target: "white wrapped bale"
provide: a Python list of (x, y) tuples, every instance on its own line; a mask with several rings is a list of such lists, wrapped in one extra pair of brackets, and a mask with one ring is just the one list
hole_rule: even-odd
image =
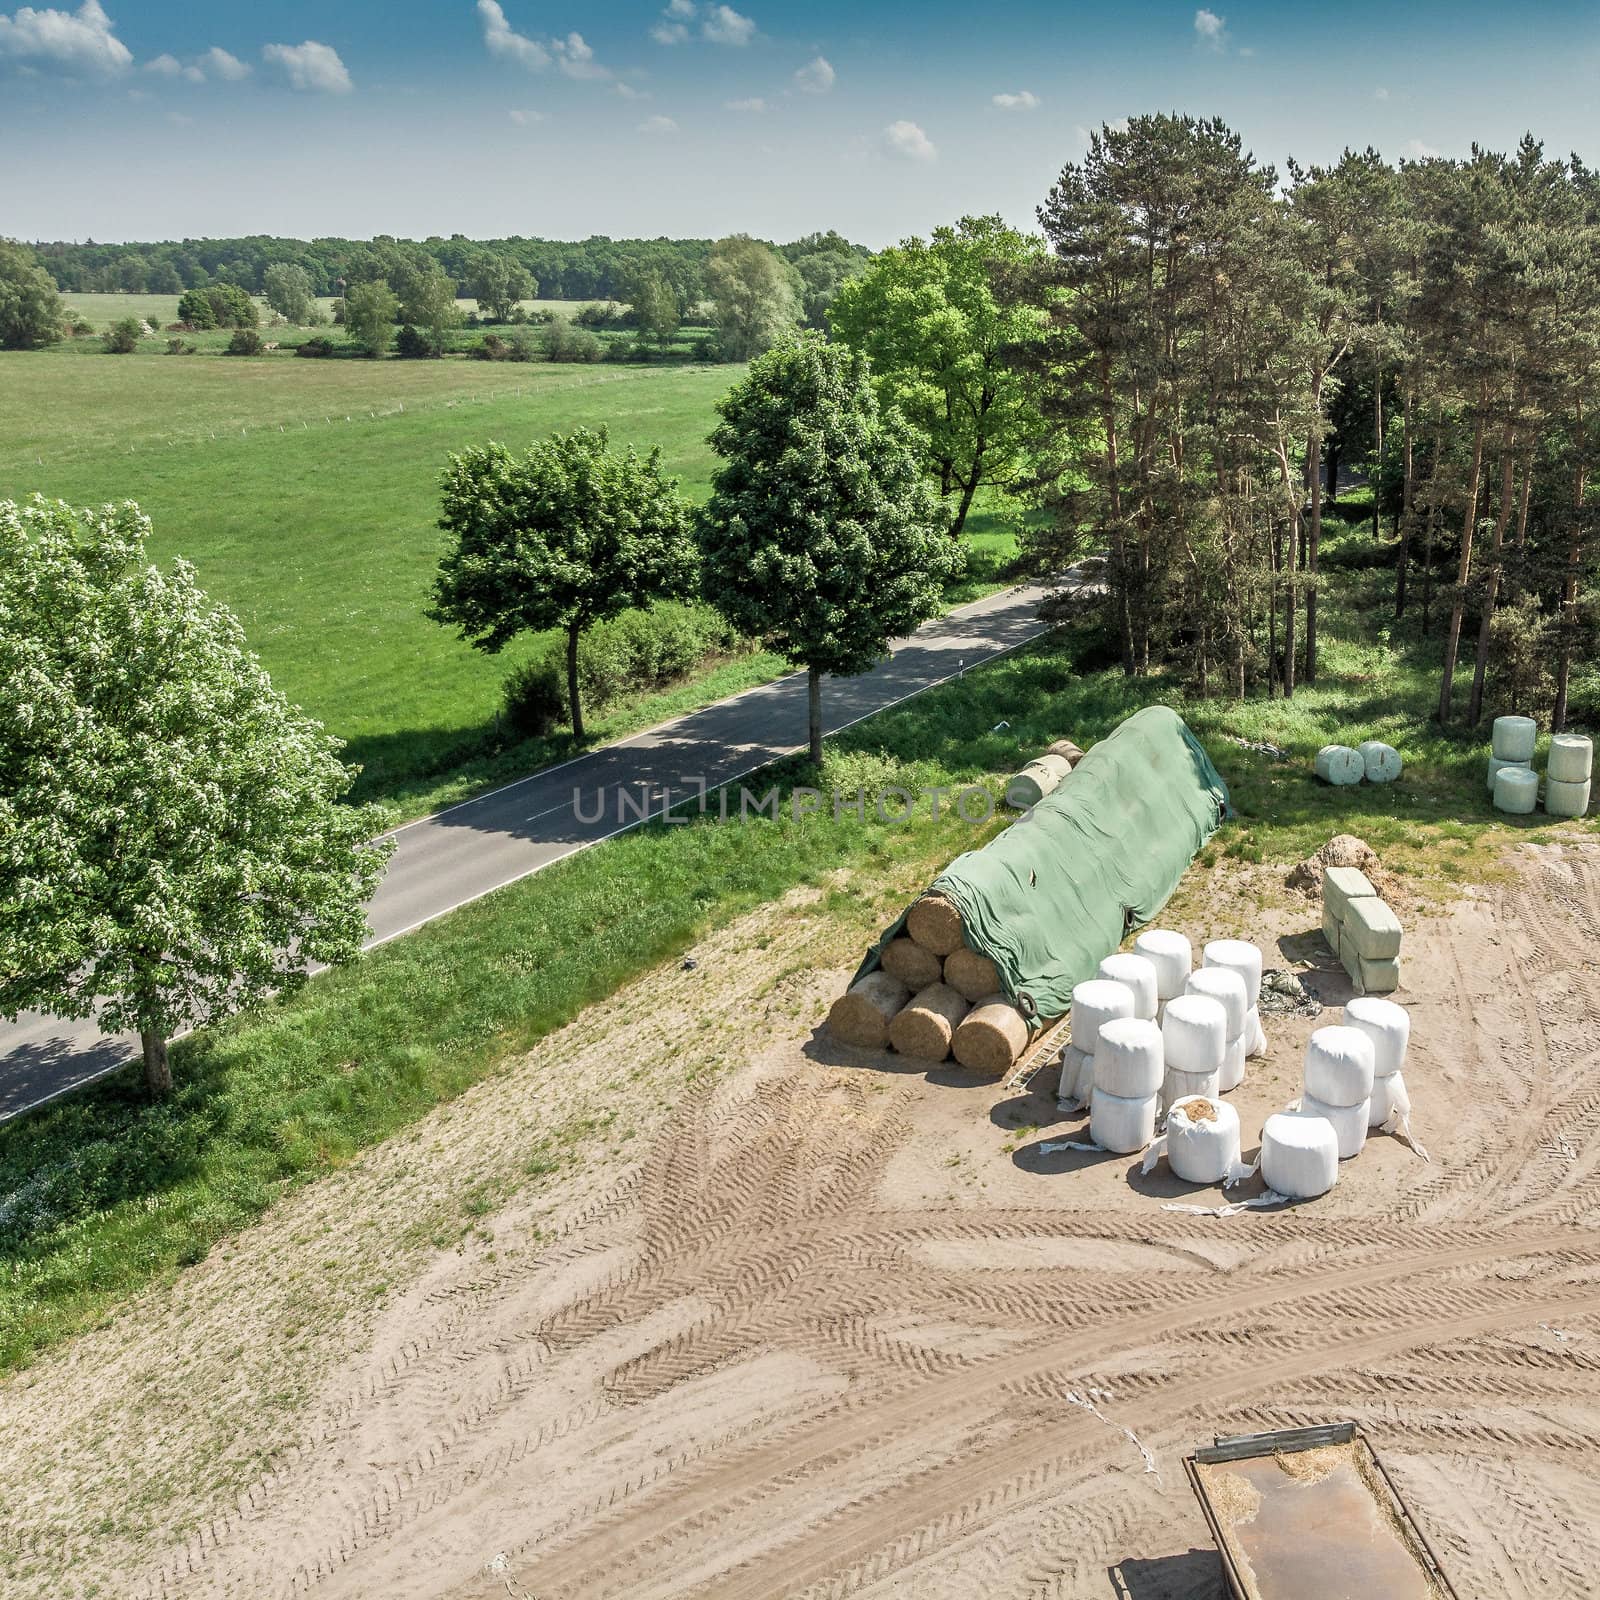
[(1257, 1006), (1252, 1006), (1247, 1016), (1246, 1039), (1246, 1054), (1248, 1058), (1259, 1058), (1268, 1052), (1268, 1044)]
[(1087, 1105), (1093, 1088), (1094, 1056), (1069, 1044), (1062, 1053), (1058, 1090), (1058, 1105), (1063, 1109), (1073, 1109)]
[(1066, 757), (1047, 753), (1028, 763), (1008, 780), (1005, 793), (1006, 803), (1014, 809), (1024, 810), (1036, 805), (1056, 789), (1071, 772), (1072, 764)]
[(883, 1049), (888, 1041), (888, 1030), (893, 1019), (911, 998), (911, 991), (891, 974), (880, 969), (866, 975), (836, 1000), (830, 1010), (828, 1024), (830, 1032), (844, 1043), (868, 1049)]
[(889, 1042), (899, 1054), (933, 1063), (943, 1062), (949, 1056), (954, 1032), (969, 1010), (968, 1002), (958, 992), (938, 981), (918, 992), (890, 1023), (888, 1032)]
[(1353, 900), (1376, 897), (1377, 891), (1364, 873), (1357, 868), (1332, 866), (1323, 869), (1322, 896), (1324, 907), (1331, 908), (1340, 923), (1346, 920), (1348, 904)]
[(1226, 939), (1210, 941), (1203, 948), (1202, 967), (1231, 969), (1239, 973), (1244, 983), (1249, 1007), (1254, 1009), (1260, 992), (1264, 962), (1260, 949), (1252, 943), (1241, 940)]
[(975, 1003), (1002, 991), (1003, 987), (998, 969), (991, 959), (964, 946), (946, 957), (943, 966), (943, 980), (970, 1001)]
[(1400, 953), (1402, 936), (1401, 924), (1392, 909), (1380, 898), (1353, 900), (1341, 925), (1343, 933), (1360, 959), (1367, 961), (1383, 961), (1397, 959)]
[(1186, 1182), (1209, 1185), (1222, 1182), (1238, 1162), (1240, 1155), (1240, 1133), (1238, 1116), (1233, 1107), (1219, 1100), (1197, 1096), (1178, 1100), (1169, 1108), (1165, 1131), (1167, 1163), (1175, 1175)]
[(1184, 1072), (1216, 1073), (1222, 1065), (1228, 1035), (1227, 1014), (1219, 1001), (1207, 995), (1183, 994), (1167, 1002), (1162, 1025), (1165, 1060), (1168, 1067)]
[(1073, 1046), (1093, 1055), (1100, 1027), (1114, 1019), (1134, 1017), (1136, 1001), (1132, 991), (1123, 984), (1101, 979), (1091, 979), (1076, 985), (1073, 990), (1070, 1015), (1070, 1035)]
[(1374, 1078), (1374, 1050), (1372, 1040), (1360, 1029), (1339, 1025), (1316, 1028), (1308, 1041), (1304, 1065), (1304, 1085), (1307, 1094), (1329, 1105), (1350, 1106), (1361, 1104), (1370, 1097)]
[(1147, 929), (1139, 934), (1134, 941), (1134, 952), (1152, 962), (1156, 969), (1158, 1001), (1165, 1002), (1182, 994), (1193, 965), (1192, 947), (1187, 937), (1173, 930)]
[(1337, 786), (1349, 786), (1361, 782), (1365, 775), (1365, 762), (1357, 750), (1342, 745), (1332, 744), (1320, 749), (1314, 760), (1314, 769), (1317, 776), (1327, 783)]
[(1208, 1071), (1186, 1071), (1169, 1067), (1165, 1069), (1160, 1098), (1163, 1109), (1169, 1108), (1181, 1100), (1193, 1097), (1217, 1098), (1221, 1093), (1219, 1068)]
[(1382, 998), (1363, 996), (1351, 999), (1343, 1008), (1343, 1024), (1366, 1034), (1373, 1046), (1375, 1079), (1380, 1080), (1400, 1071), (1404, 1064), (1409, 1041), (1410, 1015), (1402, 1006)]
[(1243, 978), (1235, 971), (1229, 969), (1203, 967), (1189, 975), (1185, 994), (1207, 996), (1222, 1005), (1225, 1015), (1225, 1039), (1230, 1040), (1243, 1034), (1249, 1005)]
[(1587, 783), (1592, 775), (1593, 749), (1591, 740), (1587, 736), (1562, 733), (1552, 737), (1547, 763), (1546, 774), (1547, 780), (1570, 784)]
[(1121, 1098), (1142, 1099), (1158, 1093), (1162, 1087), (1164, 1072), (1162, 1030), (1151, 1020), (1129, 1017), (1106, 1022), (1100, 1027), (1094, 1053), (1094, 1087)]
[(1332, 1189), (1338, 1178), (1338, 1140), (1332, 1125), (1324, 1118), (1286, 1111), (1268, 1116), (1261, 1133), (1260, 1174), (1267, 1187), (1292, 1199), (1309, 1199), (1323, 1194)]
[(900, 936), (890, 941), (882, 950), (880, 958), (883, 970), (915, 992), (940, 979), (942, 969), (940, 959), (908, 936)]
[(1369, 1123), (1370, 1099), (1353, 1106), (1336, 1106), (1328, 1104), (1308, 1093), (1302, 1098), (1301, 1110), (1304, 1115), (1321, 1117), (1331, 1125), (1335, 1133), (1339, 1159), (1346, 1160), (1358, 1155), (1365, 1142)]
[(1135, 1017), (1155, 1021), (1159, 1001), (1157, 968), (1148, 958), (1133, 952), (1117, 952), (1102, 960), (1097, 970), (1097, 978), (1124, 984), (1135, 996)]
[(1398, 959), (1372, 961), (1359, 959), (1347, 964), (1347, 969), (1361, 994), (1374, 996), (1392, 993), (1400, 987), (1401, 969)]
[(1493, 792), (1493, 806), (1506, 814), (1519, 815), (1531, 814), (1535, 808), (1538, 792), (1538, 778), (1529, 768), (1501, 767), (1495, 777)]
[(1380, 741), (1370, 740), (1360, 744), (1357, 749), (1363, 761), (1365, 779), (1370, 782), (1381, 784), (1394, 782), (1400, 777), (1402, 770), (1402, 761), (1397, 751), (1391, 746)]
[(1492, 730), (1492, 753), (1503, 760), (1526, 762), (1534, 757), (1538, 726), (1533, 719), (1520, 716), (1503, 716), (1495, 719)]
[(1227, 1094), (1239, 1087), (1245, 1078), (1248, 1039), (1242, 1034), (1227, 1041), (1224, 1058), (1218, 1073), (1218, 1093)]
[(1531, 761), (1510, 761), (1491, 755), (1487, 762), (1487, 788), (1492, 796), (1498, 774), (1502, 769), (1511, 768), (1524, 771), (1531, 771)]
[(1393, 1114), (1397, 1122), (1409, 1116), (1410, 1103), (1402, 1072), (1395, 1072), (1375, 1080), (1373, 1093), (1369, 1103), (1368, 1128), (1382, 1128)]
[(1021, 1013), (1003, 993), (994, 993), (978, 1001), (954, 1029), (950, 1048), (957, 1062), (968, 1069), (995, 1074), (1007, 1073), (1027, 1048), (1030, 1028)]
[(1586, 814), (1589, 805), (1591, 784), (1588, 779), (1578, 782), (1567, 782), (1547, 777), (1545, 788), (1545, 811), (1552, 816), (1580, 817)]
[(1096, 1087), (1091, 1096), (1090, 1134), (1095, 1143), (1112, 1152), (1130, 1155), (1142, 1149), (1154, 1138), (1158, 1099), (1154, 1094), (1143, 1098), (1115, 1097)]

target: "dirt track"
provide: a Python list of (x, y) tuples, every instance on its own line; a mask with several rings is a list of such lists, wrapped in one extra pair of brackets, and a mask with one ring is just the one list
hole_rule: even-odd
[[(1524, 852), (1517, 882), (1418, 929), (1407, 951), (1415, 1121), (1432, 1165), (1392, 1139), (1375, 1140), (1319, 1203), (1222, 1219), (1162, 1210), (1163, 1200), (1218, 1201), (1120, 1158), (1039, 1149), (1078, 1128), (1055, 1113), (1053, 1070), (1016, 1096), (952, 1070), (927, 1077), (808, 1035), (837, 972), (813, 973), (759, 1031), (775, 1046), (680, 1102), (643, 1157), (577, 1202), (542, 1248), (514, 1258), (440, 1257), (372, 1325), (294, 1424), (299, 1442), (194, 1533), (133, 1564), (84, 1551), (73, 1573), (121, 1578), (128, 1596), (643, 1599), (654, 1597), (1129, 1595), (1145, 1600), (1220, 1596), (1217, 1563), (1181, 1472), (1181, 1454), (1211, 1433), (1354, 1416), (1366, 1424), (1463, 1595), (1589, 1596), (1600, 1555), (1600, 1130), (1600, 849)], [(1247, 1133), (1295, 1091), (1307, 1022), (1279, 1023), (1237, 1101)]]

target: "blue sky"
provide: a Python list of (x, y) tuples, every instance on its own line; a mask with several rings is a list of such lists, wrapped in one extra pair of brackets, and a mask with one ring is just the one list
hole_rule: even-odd
[(1472, 140), (1502, 148), (1530, 129), (1553, 150), (1600, 162), (1600, 11), (1591, 5), (1375, 4), (1324, 6), (1026, 3), (815, 3), (527, 0), (356, 0), (199, 8), (171, 0), (18, 6), (0, 0), (0, 232), (30, 238), (141, 238), (230, 234), (713, 235), (739, 230), (782, 239), (831, 226), (875, 247), (967, 212), (998, 212), (1023, 226), (1062, 163), (1080, 153), (1091, 125), (1168, 108), (1224, 116), (1263, 160), (1333, 160), (1344, 145), (1375, 144), (1388, 155), (1465, 154)]

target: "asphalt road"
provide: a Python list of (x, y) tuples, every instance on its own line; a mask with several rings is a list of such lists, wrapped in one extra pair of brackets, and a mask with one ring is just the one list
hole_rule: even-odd
[[(394, 855), (368, 910), (373, 944), (382, 943), (638, 823), (642, 807), (651, 815), (740, 778), (805, 744), (807, 700), (805, 674), (794, 674), (563, 763), (397, 829)], [(1048, 632), (1034, 615), (1045, 590), (1027, 586), (992, 595), (950, 613), (895, 644), (888, 660), (861, 677), (825, 681), (824, 729), (831, 734)], [(27, 1014), (14, 1024), (0, 1023), (0, 1121), (123, 1064), (136, 1052), (134, 1040), (101, 1035), (93, 1024)]]

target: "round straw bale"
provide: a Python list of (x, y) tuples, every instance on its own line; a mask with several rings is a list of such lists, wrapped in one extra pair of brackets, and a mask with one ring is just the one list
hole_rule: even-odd
[(959, 908), (951, 901), (939, 893), (927, 893), (911, 906), (906, 923), (906, 930), (916, 942), (942, 959), (962, 947), (964, 941)]
[(976, 1003), (1001, 991), (1002, 985), (998, 969), (992, 960), (964, 946), (949, 955), (944, 961), (943, 974), (945, 983), (954, 988), (970, 1001)]
[(1016, 809), (1026, 809), (1037, 804), (1056, 789), (1071, 772), (1071, 766), (1067, 758), (1047, 754), (1029, 762), (1008, 780), (1006, 791), (1006, 803)]
[(834, 1002), (829, 1014), (828, 1024), (831, 1033), (844, 1043), (870, 1049), (883, 1049), (889, 1040), (889, 1024), (910, 998), (910, 990), (891, 974), (880, 969), (867, 974)]
[(889, 1043), (901, 1054), (933, 1062), (943, 1061), (949, 1054), (954, 1031), (969, 1011), (968, 1001), (955, 990), (944, 983), (934, 983), (921, 990), (893, 1019), (889, 1026)]
[(952, 1042), (955, 1058), (962, 1065), (974, 1070), (998, 1074), (1008, 1071), (1020, 1057), (1028, 1042), (1029, 1030), (1021, 1014), (1002, 993), (992, 993), (977, 1003), (955, 1029)]
[(1064, 738), (1053, 742), (1044, 754), (1060, 757), (1068, 761), (1071, 766), (1075, 766), (1082, 759), (1085, 752), (1071, 739)]
[(941, 975), (941, 964), (938, 957), (908, 936), (899, 936), (888, 943), (881, 952), (881, 966), (914, 993), (939, 980)]

